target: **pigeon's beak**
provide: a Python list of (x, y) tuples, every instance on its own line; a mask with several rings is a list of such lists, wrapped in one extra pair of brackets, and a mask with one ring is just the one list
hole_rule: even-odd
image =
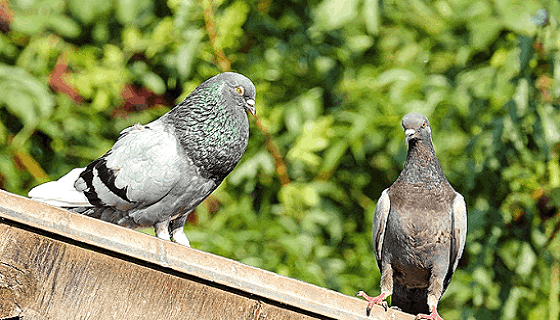
[(252, 99), (248, 99), (250, 100), (246, 100), (246, 105), (245, 107), (254, 117), (256, 113), (255, 105), (255, 101)]
[(405, 130), (406, 139), (406, 143), (410, 143), (409, 142), (413, 137), (416, 131), (416, 130), (410, 128)]

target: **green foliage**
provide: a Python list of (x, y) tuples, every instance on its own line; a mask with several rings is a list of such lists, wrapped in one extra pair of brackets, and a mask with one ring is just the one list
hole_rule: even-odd
[[(560, 120), (559, 111), (560, 87), (559, 2), (554, 0), (518, 1), (495, 0), (423, 1), (370, 0), (276, 1), (178, 1), (126, 0), (112, 1), (18, 0), (9, 2), (14, 15), (7, 32), (0, 33), (0, 187), (24, 195), (33, 185), (57, 177), (102, 155), (127, 125), (147, 122), (163, 114), (201, 82), (228, 66), (256, 82), (258, 119), (251, 118), (251, 139), (242, 161), (209, 200), (199, 207), (186, 231), (194, 247), (351, 295), (362, 289), (374, 294), (379, 288), (379, 276), (371, 244), (371, 223), (378, 196), (399, 176), (407, 151), (399, 119), (408, 112), (424, 112), (431, 120), (436, 151), (451, 183), (466, 199), (469, 211), (469, 232), (464, 257), (440, 305), (445, 319), (557, 319), (559, 315), (560, 223)], [(548, 21), (540, 26), (531, 20), (544, 7), (548, 13)]]

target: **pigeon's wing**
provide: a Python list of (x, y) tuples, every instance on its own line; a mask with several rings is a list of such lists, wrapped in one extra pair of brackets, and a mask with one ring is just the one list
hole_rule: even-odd
[(108, 206), (123, 210), (148, 206), (158, 201), (166, 195), (180, 179), (180, 157), (177, 150), (178, 146), (176, 138), (171, 134), (163, 130), (156, 129), (146, 126), (135, 125), (122, 131), (121, 135), (113, 147), (107, 154), (88, 165), (75, 184), (76, 189), (83, 192), (92, 204), (100, 206)]
[(381, 269), (381, 257), (387, 221), (390, 209), (390, 201), (388, 193), (389, 189), (385, 189), (382, 193), (378, 201), (375, 211), (373, 221), (373, 225), (372, 229), (374, 250), (376, 254), (377, 263), (379, 268)]
[(467, 213), (466, 204), (462, 195), (456, 192), (455, 193), (455, 198), (452, 204), (451, 216), (452, 218), (452, 246), (451, 251), (452, 250), (450, 265), (452, 268), (451, 273), (455, 271), (457, 267), (465, 246), (467, 231)]

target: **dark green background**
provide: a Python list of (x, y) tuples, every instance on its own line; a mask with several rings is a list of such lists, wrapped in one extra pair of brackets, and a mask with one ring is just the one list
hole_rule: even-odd
[[(373, 295), (379, 293), (379, 275), (371, 244), (371, 220), (380, 193), (397, 178), (407, 153), (400, 121), (404, 113), (419, 112), (430, 117), (435, 147), (444, 171), (455, 189), (465, 196), (469, 212), (469, 231), (464, 258), (439, 306), (444, 319), (559, 319), (560, 222), (560, 192), (559, 39), (560, 3), (555, 0), (482, 0), (432, 1), (416, 0), (232, 1), (146, 0), (18, 0), (1, 3), (0, 50), (0, 188), (23, 195), (38, 183), (58, 178), (74, 167), (84, 166), (108, 150), (122, 129), (135, 123), (147, 123), (165, 112), (204, 80), (228, 68), (246, 75), (257, 85), (257, 118), (251, 118), (251, 136), (248, 149), (238, 166), (209, 200), (199, 207), (185, 230), (193, 247), (352, 295), (362, 289)], [(548, 23), (530, 19), (542, 8), (548, 9)]]

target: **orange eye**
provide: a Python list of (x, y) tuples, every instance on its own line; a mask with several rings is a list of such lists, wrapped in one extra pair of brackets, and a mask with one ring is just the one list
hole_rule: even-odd
[(427, 122), (423, 122), (422, 127), (423, 128), (425, 128), (427, 126)]
[(244, 90), (243, 87), (236, 87), (236, 91), (239, 95), (243, 95), (244, 94)]

